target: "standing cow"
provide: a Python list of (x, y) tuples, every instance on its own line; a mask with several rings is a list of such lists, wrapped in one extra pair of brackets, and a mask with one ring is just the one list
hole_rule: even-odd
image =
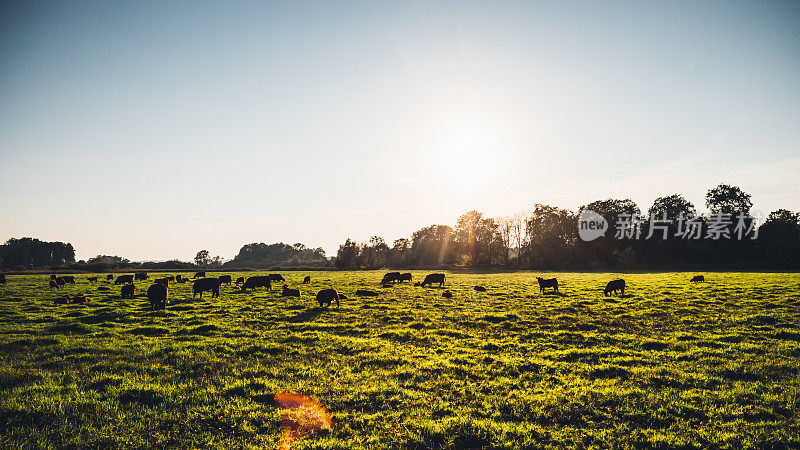
[(254, 276), (248, 278), (244, 283), (241, 288), (243, 293), (248, 289), (254, 289), (258, 287), (265, 287), (271, 291), (271, 282), (269, 276)]
[(135, 291), (135, 286), (132, 284), (127, 284), (121, 287), (121, 298), (125, 299), (126, 298), (133, 298)]
[(212, 292), (212, 298), (216, 298), (219, 297), (220, 283), (219, 278), (210, 277), (208, 278), (203, 278), (198, 280), (193, 283), (193, 299), (199, 292), (201, 300), (203, 292), (210, 291)]
[(220, 284), (225, 284), (230, 285), (232, 282), (232, 277), (229, 275), (225, 275), (218, 277)]
[(309, 276), (305, 276), (302, 284), (309, 284), (311, 280), (311, 277)]
[(282, 276), (279, 274), (270, 274), (269, 277), (270, 281), (273, 282), (282, 281), (280, 282), (286, 281), (283, 276)]
[(147, 291), (148, 300), (149, 300), (152, 310), (160, 309), (164, 309), (166, 305), (168, 296), (168, 289), (166, 284), (159, 283), (155, 283), (149, 287)]
[(338, 309), (340, 306), (339, 300), (340, 296), (335, 289), (328, 289), (324, 289), (319, 291), (316, 296), (316, 300), (319, 304), (320, 307), (330, 307), (335, 299)]
[(148, 277), (147, 273), (143, 272), (137, 272), (135, 275), (135, 279), (138, 280), (147, 280), (148, 278)]
[(425, 287), (426, 284), (432, 284), (439, 283), (442, 288), (445, 282), (445, 274), (436, 273), (427, 275), (421, 284), (421, 287)]
[(114, 282), (115, 285), (125, 284), (134, 282), (134, 276), (132, 275), (121, 275), (116, 278)]
[(546, 288), (550, 287), (553, 288), (554, 292), (558, 292), (558, 288), (559, 284), (556, 278), (548, 279), (544, 279), (540, 277), (536, 277), (540, 288), (540, 293), (544, 293)]

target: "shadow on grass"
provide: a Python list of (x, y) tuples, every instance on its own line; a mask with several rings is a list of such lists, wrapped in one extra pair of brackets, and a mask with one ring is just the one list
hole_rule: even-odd
[(294, 316), (285, 319), (285, 321), (294, 323), (298, 323), (310, 321), (316, 318), (329, 308), (313, 307), (303, 311), (299, 313)]

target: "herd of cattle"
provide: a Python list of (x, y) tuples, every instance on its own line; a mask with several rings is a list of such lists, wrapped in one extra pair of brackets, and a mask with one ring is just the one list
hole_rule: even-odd
[[(152, 310), (165, 308), (168, 300), (168, 290), (170, 283), (185, 283), (191, 280), (183, 275), (173, 275), (155, 279), (153, 284), (147, 290), (147, 296)], [(204, 292), (210, 292), (212, 298), (219, 298), (221, 284), (230, 285), (234, 283), (230, 274), (217, 277), (206, 277), (205, 271), (194, 273), (192, 288), (194, 298), (199, 294), (201, 299)], [(241, 292), (263, 288), (271, 290), (273, 282), (286, 282), (285, 278), (279, 273), (259, 276), (239, 277), (235, 280), (235, 285)], [(135, 294), (135, 281), (143, 281), (149, 278), (146, 272), (115, 276), (109, 273), (103, 283), (121, 285), (120, 295), (124, 299), (133, 298)], [(316, 295), (316, 300), (321, 307), (330, 307), (335, 300), (338, 308), (341, 300), (348, 298), (334, 289), (321, 289)], [(384, 275), (379, 284), (383, 287), (391, 287), (393, 283), (412, 282), (412, 273), (389, 272)], [(443, 288), (445, 283), (445, 274), (435, 273), (426, 276), (422, 282), (415, 282), (414, 286), (423, 287), (436, 284)], [(603, 291), (605, 296), (618, 292), (624, 296), (626, 285), (624, 279), (617, 279), (608, 282)], [(75, 277), (50, 275), (49, 287), (57, 289), (66, 284), (75, 284)], [(558, 293), (559, 284), (556, 278), (545, 279), (537, 276), (540, 293), (544, 293), (549, 288)], [(66, 294), (55, 299), (56, 304), (84, 303), (90, 300), (83, 294), (77, 294), (71, 298)], [(301, 297), (299, 289), (292, 289), (283, 283), (281, 296)], [(359, 288), (354, 294), (358, 296), (379, 296), (378, 292)], [(705, 282), (703, 274), (691, 278), (691, 282)], [(473, 286), (476, 292), (486, 292), (486, 288), (482, 286)], [(441, 297), (452, 298), (452, 292), (444, 290)], [(89, 282), (98, 282), (98, 276), (86, 277)], [(6, 276), (0, 273), (0, 284), (6, 284)], [(305, 276), (302, 283), (307, 285), (311, 280), (310, 276)], [(100, 286), (98, 291), (109, 291), (110, 287)]]

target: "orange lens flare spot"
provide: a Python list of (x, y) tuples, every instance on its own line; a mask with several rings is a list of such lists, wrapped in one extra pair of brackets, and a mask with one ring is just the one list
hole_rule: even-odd
[(275, 400), (281, 408), (283, 431), (279, 449), (289, 449), (294, 441), (302, 438), (322, 429), (330, 428), (333, 420), (327, 410), (315, 400), (298, 393), (288, 392), (279, 392), (274, 395)]

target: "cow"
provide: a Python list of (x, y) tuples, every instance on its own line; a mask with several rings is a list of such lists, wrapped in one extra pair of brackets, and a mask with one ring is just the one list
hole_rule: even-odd
[(89, 302), (89, 298), (84, 295), (86, 294), (81, 293), (74, 295), (71, 300), (70, 303), (87, 303)]
[(176, 275), (176, 282), (181, 283), (185, 282), (186, 278), (181, 275)]
[(704, 282), (704, 276), (702, 275), (697, 275), (693, 277), (692, 277), (690, 281), (693, 282)]
[(360, 290), (356, 290), (355, 295), (359, 296), (363, 296), (374, 297), (379, 295), (379, 293), (375, 291), (359, 289)]
[(206, 272), (204, 271), (199, 271), (201, 272), (196, 272), (194, 276), (191, 278), (201, 278), (206, 276)]
[(166, 305), (168, 296), (168, 289), (166, 284), (155, 283), (149, 287), (147, 291), (147, 296), (152, 310), (160, 309), (164, 309)]
[(447, 298), (452, 298), (453, 296), (452, 292), (449, 290), (444, 290), (446, 291), (442, 292), (442, 297)]
[(87, 280), (90, 282), (96, 282), (98, 281), (98, 277), (96, 276), (92, 277), (87, 277)]
[(55, 274), (51, 274), (50, 277), (50, 279), (55, 280), (57, 279), (57, 276)]
[(248, 289), (252, 289), (254, 290), (259, 287), (265, 287), (271, 291), (271, 282), (269, 276), (253, 276), (248, 278), (243, 284), (241, 288), (243, 293)]
[(536, 277), (540, 288), (540, 293), (544, 293), (546, 288), (550, 287), (553, 288), (553, 292), (558, 292), (558, 282), (556, 278), (546, 279), (540, 277)]
[(230, 285), (232, 281), (232, 277), (229, 275), (225, 275), (218, 277), (220, 284), (226, 284)]
[(620, 295), (624, 295), (625, 285), (625, 281), (622, 279), (613, 280), (608, 282), (604, 290), (604, 295), (607, 296), (612, 292), (616, 293), (617, 289), (621, 292)]
[(280, 282), (286, 281), (283, 276), (282, 276), (279, 274), (269, 274), (269, 278), (271, 282), (273, 282), (282, 281)]
[(121, 291), (121, 298), (125, 299), (126, 298), (133, 298), (135, 291), (135, 286), (132, 284), (126, 284), (122, 286)]
[(402, 282), (407, 281), (411, 282), (412, 280), (412, 274), (410, 273), (402, 273), (399, 278), (398, 281)]
[(65, 281), (64, 277), (59, 276), (59, 277), (55, 278), (57, 279), (55, 280), (58, 286), (62, 286), (65, 285), (66, 281)]
[(54, 288), (58, 289), (60, 286), (55, 279), (50, 279), (49, 282), (49, 286), (50, 288)]
[(114, 282), (115, 285), (126, 284), (135, 282), (134, 281), (134, 276), (132, 275), (121, 275), (116, 278)]
[(212, 291), (212, 298), (219, 297), (220, 282), (218, 278), (211, 277), (207, 278), (203, 278), (193, 282), (193, 299), (199, 292), (201, 300), (203, 292), (208, 291)]
[(158, 278), (154, 280), (154, 283), (157, 284), (164, 285), (162, 286), (168, 287), (169, 285), (169, 278), (165, 278), (167, 277), (163, 278)]
[(57, 297), (54, 301), (55, 304), (68, 304), (70, 303), (70, 299), (68, 295), (64, 295)]
[(5, 274), (0, 274), (0, 284), (7, 284), (7, 283), (6, 279)]
[(300, 291), (297, 289), (292, 289), (288, 288), (288, 285), (284, 284), (283, 287), (281, 295), (282, 296), (300, 297)]
[(63, 277), (58, 277), (61, 278), (63, 281), (63, 283), (74, 284), (75, 284), (75, 281), (74, 276), (61, 276)]
[(389, 272), (384, 275), (381, 281), (381, 284), (391, 283), (392, 282), (399, 281), (401, 276), (400, 272)]
[(143, 272), (137, 272), (135, 275), (135, 279), (138, 280), (147, 280), (148, 278), (148, 277), (147, 273)]
[(430, 274), (426, 276), (421, 285), (423, 288), (427, 284), (432, 284), (439, 283), (442, 288), (445, 281), (445, 274), (436, 273), (434, 274)]
[(474, 290), (478, 292), (486, 292), (486, 288), (482, 286), (478, 285), (476, 286), (474, 286)]
[(165, 277), (171, 282), (175, 282), (175, 276), (168, 276), (170, 277)]
[(239, 285), (244, 283), (245, 279), (244, 277), (238, 277), (236, 281), (236, 285)]
[(114, 278), (113, 274), (109, 274), (106, 276), (106, 280), (109, 281), (113, 280)]
[(328, 307), (332, 306), (332, 302), (335, 300), (338, 308), (341, 306), (339, 301), (340, 297), (335, 289), (327, 288), (329, 289), (323, 289), (318, 292), (316, 296), (316, 300), (319, 304), (320, 307)]
[(309, 276), (305, 276), (302, 284), (309, 284), (311, 280), (311, 277)]

